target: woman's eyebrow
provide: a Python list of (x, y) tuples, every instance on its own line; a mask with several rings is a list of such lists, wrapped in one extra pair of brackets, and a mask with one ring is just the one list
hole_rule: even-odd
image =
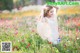
[(54, 9), (51, 10), (54, 11)]
[(50, 11), (53, 12), (55, 11)]

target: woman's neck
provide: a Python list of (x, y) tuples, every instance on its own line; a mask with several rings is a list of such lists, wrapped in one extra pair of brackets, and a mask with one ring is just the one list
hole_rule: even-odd
[(51, 16), (47, 16), (47, 18), (51, 18)]

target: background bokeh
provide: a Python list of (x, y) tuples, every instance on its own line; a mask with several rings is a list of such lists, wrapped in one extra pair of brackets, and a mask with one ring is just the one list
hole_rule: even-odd
[[(7, 0), (0, 0), (1, 2), (0, 4), (4, 1), (5, 2), (10, 2), (10, 4), (8, 3), (4, 3), (4, 6), (1, 7), (1, 4), (0, 7), (0, 42), (5, 41), (11, 41), (12, 43), (12, 52), (9, 53), (80, 53), (80, 6), (59, 6), (58, 17), (57, 16), (59, 28), (59, 37), (60, 35), (58, 42), (60, 43), (56, 46), (52, 46), (54, 45), (52, 43), (47, 41), (48, 40), (42, 40), (40, 36), (37, 34), (36, 25), (36, 17), (38, 17), (38, 19), (41, 12), (42, 8), (43, 5), (37, 5), (38, 4), (45, 4), (41, 2), (42, 3), (37, 2), (39, 3), (36, 3), (36, 0), (34, 2), (34, 4), (37, 4), (35, 5), (32, 4), (33, 0), (13, 0), (15, 1), (9, 0), (11, 1)], [(42, 1), (46, 2), (47, 1), (41, 0)], [(21, 2), (18, 1), (25, 1), (20, 3)], [(2, 52), (0, 51), (0, 53), (4, 53)], [(14, 4), (15, 2), (15, 6)], [(1, 44), (0, 46), (1, 48)], [(30, 2), (32, 3), (29, 3)]]

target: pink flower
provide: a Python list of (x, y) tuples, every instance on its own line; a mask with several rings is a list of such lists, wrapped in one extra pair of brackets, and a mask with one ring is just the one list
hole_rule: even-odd
[(28, 45), (27, 44), (26, 48), (29, 48), (31, 44), (29, 42)]
[(22, 42), (26, 41), (24, 40), (23, 38)]
[(32, 31), (33, 32), (35, 32), (34, 28)]
[(18, 31), (15, 31), (15, 35), (19, 34), (18, 33)]
[(52, 44), (52, 42), (47, 42), (50, 44)]

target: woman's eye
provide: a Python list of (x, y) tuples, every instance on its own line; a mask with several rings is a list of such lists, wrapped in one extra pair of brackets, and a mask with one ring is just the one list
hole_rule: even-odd
[(53, 12), (52, 10), (51, 12)]
[(52, 11), (51, 13), (53, 13)]

